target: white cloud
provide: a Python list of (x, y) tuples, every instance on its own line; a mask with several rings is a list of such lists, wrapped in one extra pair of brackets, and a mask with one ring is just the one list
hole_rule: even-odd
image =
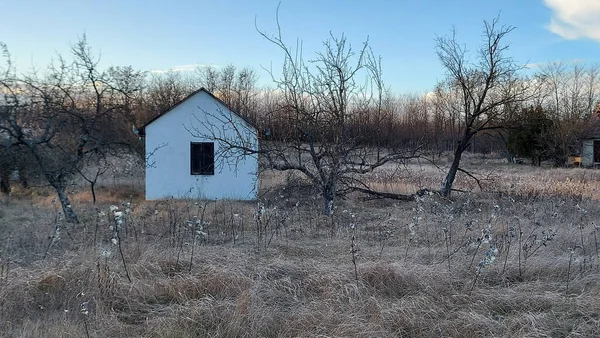
[(203, 64), (186, 64), (188, 65), (183, 65), (175, 66), (171, 68), (167, 69), (156, 69), (149, 71), (152, 73), (159, 74), (173, 72), (192, 72), (199, 68), (210, 67), (218, 67), (217, 65)]
[(546, 6), (553, 10), (553, 15), (550, 23), (547, 28), (552, 32), (566, 39), (575, 40), (573, 39), (587, 38), (600, 41), (600, 0), (544, 0)]
[(544, 62), (530, 62), (525, 65), (525, 68), (530, 69), (536, 69), (541, 67), (548, 63)]

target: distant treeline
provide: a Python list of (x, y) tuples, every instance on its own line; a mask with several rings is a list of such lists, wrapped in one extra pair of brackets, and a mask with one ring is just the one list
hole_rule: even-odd
[[(516, 106), (504, 106), (505, 112), (501, 121), (496, 121), (498, 128), (478, 135), (471, 143), (469, 151), (481, 153), (498, 152), (512, 159), (516, 156), (530, 158), (535, 164), (542, 160), (551, 160), (557, 165), (563, 165), (569, 154), (578, 154), (581, 150), (581, 140), (595, 132), (597, 122), (594, 113), (598, 111), (600, 99), (600, 68), (579, 63), (551, 63), (540, 67), (533, 75), (522, 78), (531, 94), (529, 100)], [(171, 106), (200, 87), (204, 87), (222, 100), (233, 110), (248, 119), (259, 129), (261, 138), (282, 141), (295, 141), (323, 133), (313, 133), (304, 123), (299, 127), (298, 118), (293, 115), (295, 110), (286, 106), (286, 93), (267, 87), (258, 87), (258, 77), (255, 71), (249, 68), (237, 69), (231, 65), (223, 68), (203, 67), (192, 73), (168, 72), (148, 76), (136, 110), (136, 124), (140, 125)], [(432, 152), (452, 151), (458, 141), (463, 116), (461, 112), (459, 92), (439, 87), (430, 92), (421, 94), (398, 94), (387, 90), (380, 103), (359, 96), (353, 104), (350, 116), (345, 122), (347, 135), (359, 141), (366, 146), (401, 146), (412, 147), (419, 145)]]

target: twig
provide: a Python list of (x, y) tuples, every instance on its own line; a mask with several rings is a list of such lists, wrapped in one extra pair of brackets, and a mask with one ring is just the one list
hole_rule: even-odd
[(480, 189), (483, 190), (483, 188), (479, 179), (469, 172), (464, 169), (463, 169), (459, 167), (458, 170), (458, 171), (462, 172), (468, 176), (475, 180)]

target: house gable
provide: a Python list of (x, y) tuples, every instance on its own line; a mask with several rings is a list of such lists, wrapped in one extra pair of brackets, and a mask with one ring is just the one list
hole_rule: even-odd
[(224, 102), (203, 87), (193, 92), (177, 103), (171, 107), (164, 111), (160, 113), (155, 117), (137, 129), (139, 137), (144, 137), (146, 132), (146, 128), (151, 124), (158, 120), (162, 117), (176, 109), (182, 104), (189, 100), (196, 95), (204, 93), (216, 101), (215, 104), (219, 104), (232, 113), (238, 118), (245, 122), (248, 126), (256, 131), (258, 129), (250, 121), (238, 113), (229, 108)]
[[(244, 156), (233, 163), (228, 162), (226, 158), (216, 158), (217, 154), (223, 155), (226, 146), (211, 138), (212, 133), (216, 130), (224, 136), (229, 138), (240, 137), (229, 124), (238, 125), (243, 123), (244, 137), (254, 145), (258, 145), (256, 129), (247, 121), (227, 108), (224, 103), (204, 89), (200, 89), (140, 128), (140, 134), (144, 136), (146, 147), (147, 166), (146, 173), (146, 198), (151, 200), (171, 197), (180, 198), (237, 199), (255, 199), (257, 192), (257, 179), (258, 165), (257, 156), (253, 155)], [(214, 151), (214, 173), (201, 170), (201, 174), (192, 170), (198, 158), (197, 154), (192, 155), (196, 145), (207, 142), (215, 144), (207, 148)], [(197, 169), (203, 166), (196, 163)]]

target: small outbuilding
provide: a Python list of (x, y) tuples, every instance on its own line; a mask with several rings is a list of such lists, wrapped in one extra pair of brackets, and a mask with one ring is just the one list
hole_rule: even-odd
[(582, 166), (587, 167), (596, 167), (600, 166), (600, 103), (592, 117), (589, 125), (589, 129), (585, 138), (582, 145), (581, 160)]
[(146, 158), (145, 196), (147, 200), (170, 198), (190, 198), (251, 200), (257, 198), (258, 188), (258, 158), (256, 154), (231, 151), (229, 144), (243, 144), (253, 149), (257, 149), (258, 142), (257, 131), (249, 121), (227, 107), (225, 103), (202, 87), (137, 130), (140, 136), (145, 140)]
[(583, 142), (582, 155), (581, 159), (582, 161), (582, 166), (587, 167), (595, 167), (600, 166), (600, 135), (597, 135), (596, 137), (584, 140)]

